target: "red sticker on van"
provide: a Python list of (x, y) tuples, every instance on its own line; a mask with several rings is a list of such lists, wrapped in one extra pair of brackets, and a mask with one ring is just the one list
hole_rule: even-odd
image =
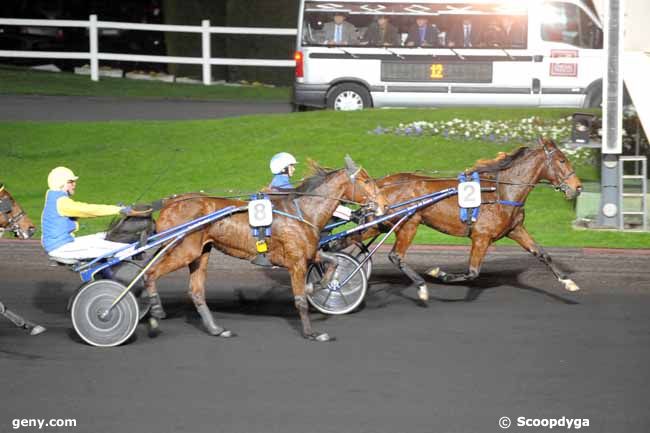
[(578, 50), (551, 50), (550, 55), (551, 58), (577, 58), (578, 56)]
[[(578, 71), (578, 63), (550, 63), (550, 76), (567, 77), (577, 77)], [(550, 57), (553, 58), (578, 58), (578, 50), (551, 50)]]

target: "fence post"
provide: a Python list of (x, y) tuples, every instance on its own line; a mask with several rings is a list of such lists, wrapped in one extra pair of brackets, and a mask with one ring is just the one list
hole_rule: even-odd
[(211, 85), (211, 66), (210, 62), (211, 58), (211, 43), (210, 24), (210, 20), (202, 20), (202, 59), (203, 61), (202, 65), (203, 85)]
[(91, 80), (94, 81), (99, 81), (99, 72), (98, 49), (98, 34), (97, 15), (92, 14), (89, 18), (89, 26), (90, 58)]

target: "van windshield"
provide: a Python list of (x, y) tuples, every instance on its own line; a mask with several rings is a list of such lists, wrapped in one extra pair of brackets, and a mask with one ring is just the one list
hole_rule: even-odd
[(323, 46), (386, 47), (415, 48), (419, 47), (438, 48), (519, 48), (523, 49), (527, 47), (527, 11), (524, 6), (506, 7), (502, 4), (468, 4), (450, 3), (422, 4), (406, 3), (329, 3), (312, 1), (305, 3), (302, 41), (303, 45)]
[(581, 8), (573, 4), (560, 2), (548, 2), (545, 6), (542, 19), (541, 36), (542, 40), (552, 42), (560, 42), (583, 48), (596, 49), (601, 49), (603, 45), (603, 36), (602, 31)]

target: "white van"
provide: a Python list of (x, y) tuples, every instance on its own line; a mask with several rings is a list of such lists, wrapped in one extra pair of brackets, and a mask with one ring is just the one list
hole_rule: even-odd
[(341, 1), (300, 0), (293, 103), (297, 107), (326, 107), (339, 110), (353, 110), (372, 107), (473, 106), (519, 106), (596, 107), (601, 105), (604, 59), (602, 26), (591, 0), (568, 0), (442, 1), (438, 0), (414, 2), (345, 0)]

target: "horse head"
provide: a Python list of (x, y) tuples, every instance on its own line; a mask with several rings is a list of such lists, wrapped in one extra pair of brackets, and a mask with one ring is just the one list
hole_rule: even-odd
[(345, 194), (346, 199), (361, 203), (374, 211), (376, 217), (383, 215), (388, 205), (387, 200), (384, 194), (377, 185), (374, 179), (370, 177), (366, 170), (360, 167), (354, 162), (350, 156), (345, 156), (345, 170), (350, 182)]
[(564, 192), (566, 199), (570, 200), (576, 198), (582, 190), (582, 185), (581, 181), (577, 176), (570, 162), (564, 154), (556, 145), (552, 140), (540, 138), (539, 143), (544, 152), (545, 158), (545, 167), (542, 173), (541, 177), (547, 180), (559, 191)]
[(33, 236), (36, 230), (35, 226), (12, 196), (6, 189), (4, 185), (0, 183), (0, 232), (7, 230), (12, 231), (16, 237), (23, 239), (27, 239)]

